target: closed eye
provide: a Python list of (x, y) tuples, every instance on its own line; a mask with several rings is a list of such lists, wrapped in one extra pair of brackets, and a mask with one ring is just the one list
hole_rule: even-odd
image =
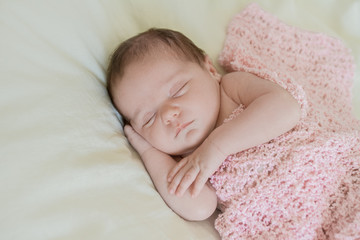
[(143, 127), (148, 127), (152, 125), (155, 119), (156, 115), (157, 114), (152, 114), (150, 118), (144, 123)]
[(172, 96), (173, 97), (179, 97), (181, 96), (186, 92), (187, 88), (187, 83), (186, 83), (180, 87)]

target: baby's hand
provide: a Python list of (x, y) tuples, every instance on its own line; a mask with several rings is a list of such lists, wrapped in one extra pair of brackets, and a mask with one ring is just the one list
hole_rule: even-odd
[(215, 146), (211, 146), (206, 145), (202, 145), (190, 155), (180, 160), (170, 172), (168, 176), (168, 182), (170, 183), (168, 189), (171, 194), (175, 194), (178, 196), (182, 196), (187, 189), (193, 184), (191, 191), (192, 197), (196, 197), (200, 192), (206, 183), (208, 179), (218, 168), (227, 156), (220, 152)]
[(141, 157), (148, 150), (153, 148), (145, 139), (136, 132), (135, 131), (130, 125), (126, 125), (124, 128), (124, 132), (130, 143), (135, 149), (139, 154)]

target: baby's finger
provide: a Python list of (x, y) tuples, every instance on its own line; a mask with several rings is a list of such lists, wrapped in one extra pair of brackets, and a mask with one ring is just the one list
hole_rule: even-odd
[(142, 137), (132, 128), (133, 127), (129, 125), (125, 125), (124, 130), (125, 135), (131, 144), (133, 145), (140, 141), (144, 141)]
[(124, 128), (124, 132), (126, 137), (127, 137), (132, 134), (133, 130), (134, 131), (132, 127), (129, 125), (125, 125)]
[(184, 167), (179, 170), (173, 178), (168, 187), (168, 190), (170, 194), (175, 194), (179, 185), (181, 182), (184, 176), (188, 171), (191, 166), (185, 165)]
[(141, 156), (146, 150), (147, 150), (152, 147), (146, 140), (133, 129), (130, 125), (126, 125), (124, 128), (124, 131), (125, 135), (130, 143)]
[(199, 169), (193, 167), (189, 169), (182, 178), (180, 183), (179, 184), (175, 193), (178, 196), (182, 196), (185, 192), (187, 190), (197, 177), (199, 172)]
[(168, 175), (167, 181), (170, 182), (172, 182), (175, 176), (176, 175), (177, 175), (180, 170), (187, 164), (187, 158), (183, 158), (185, 159), (180, 160), (170, 171)]
[(193, 185), (192, 192), (191, 191), (191, 196), (194, 198), (198, 196), (198, 195), (201, 191), (205, 185), (208, 180), (208, 176), (207, 178), (201, 171), (197, 176), (197, 177)]

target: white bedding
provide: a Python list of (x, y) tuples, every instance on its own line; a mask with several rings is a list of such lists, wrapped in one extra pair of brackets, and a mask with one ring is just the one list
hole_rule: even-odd
[[(1, 0), (0, 5), (0, 207), (0, 239), (157, 239), (186, 239), (207, 240), (220, 239), (213, 227), (213, 218), (202, 222), (187, 222), (176, 215), (166, 206), (154, 188), (150, 179), (137, 155), (131, 148), (123, 136), (120, 124), (115, 115), (105, 91), (105, 71), (110, 53), (119, 42), (152, 26), (173, 28), (186, 34), (215, 60), (222, 48), (227, 24), (233, 16), (251, 1), (232, 0), (222, 1), (194, 0), (179, 1), (157, 0), (153, 1), (85, 0), (70, 1), (40, 0)], [(353, 93), (354, 114), (360, 119), (360, 0), (338, 1), (290, 1), (284, 0), (270, 1), (257, 1), (260, 6), (289, 24), (313, 31), (321, 31), (343, 40), (348, 47), (352, 49), (356, 64)]]

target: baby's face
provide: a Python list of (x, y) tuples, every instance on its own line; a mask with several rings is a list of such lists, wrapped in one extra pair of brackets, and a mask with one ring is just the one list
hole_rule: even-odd
[(173, 155), (183, 155), (191, 152), (202, 143), (214, 128), (217, 121), (220, 105), (220, 93), (219, 80), (215, 75), (216, 70), (207, 58), (204, 68), (193, 62), (186, 61), (167, 56), (161, 57), (156, 57), (146, 57), (141, 61), (132, 63), (126, 68), (123, 76), (114, 87), (114, 101), (120, 112), (128, 118), (132, 127), (154, 147), (166, 153)]

